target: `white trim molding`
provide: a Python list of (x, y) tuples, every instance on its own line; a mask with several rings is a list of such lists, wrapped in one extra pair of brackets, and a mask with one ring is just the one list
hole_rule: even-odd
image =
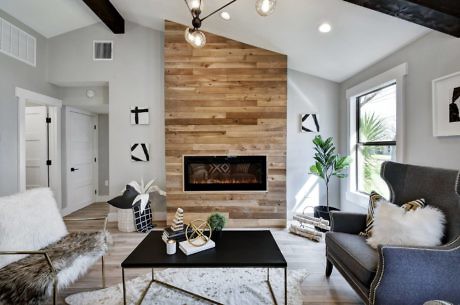
[(346, 181), (346, 200), (367, 208), (369, 197), (356, 191), (356, 173), (354, 169), (356, 166), (356, 161), (354, 157), (356, 152), (356, 142), (357, 138), (355, 122), (356, 122), (356, 98), (361, 95), (379, 88), (396, 82), (397, 109), (396, 112), (396, 162), (404, 162), (405, 158), (404, 151), (405, 128), (404, 124), (405, 102), (405, 77), (408, 73), (408, 64), (404, 63), (346, 90), (347, 108), (347, 126), (348, 130), (347, 135), (347, 154), (352, 155), (352, 162), (350, 166), (350, 174)]
[(50, 187), (56, 192), (55, 196), (58, 203), (62, 206), (61, 172), (61, 121), (60, 110), (62, 106), (62, 101), (58, 99), (41, 94), (21, 88), (17, 87), (15, 89), (15, 94), (18, 100), (18, 157), (18, 191), (22, 192), (26, 190), (26, 150), (25, 127), (25, 114), (26, 104), (35, 104), (49, 107), (49, 115), (52, 120), (50, 127), (50, 160), (54, 160), (53, 165), (50, 171)]

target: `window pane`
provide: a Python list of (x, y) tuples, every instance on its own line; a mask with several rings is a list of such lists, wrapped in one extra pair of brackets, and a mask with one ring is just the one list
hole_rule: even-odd
[(396, 147), (394, 146), (364, 146), (360, 145), (358, 148), (357, 159), (357, 185), (358, 191), (369, 194), (371, 191), (375, 191), (387, 198), (389, 198), (389, 190), (386, 184), (380, 176), (380, 172), (381, 164), (385, 161), (394, 160)]
[(359, 141), (362, 143), (367, 142), (396, 141), (396, 84), (394, 84), (374, 92), (369, 93), (358, 98), (359, 114)]

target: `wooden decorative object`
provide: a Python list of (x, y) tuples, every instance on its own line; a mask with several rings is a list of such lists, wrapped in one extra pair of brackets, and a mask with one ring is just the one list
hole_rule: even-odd
[(329, 221), (326, 220), (321, 218), (317, 218), (310, 216), (309, 216), (302, 214), (297, 214), (292, 218), (295, 220), (299, 221), (301, 224), (310, 225), (317, 227), (321, 229), (329, 231), (330, 230)]
[(178, 208), (176, 212), (175, 216), (172, 222), (171, 229), (172, 230), (175, 232), (182, 231), (184, 227), (183, 219), (184, 217), (183, 209), (179, 208)]
[[(203, 49), (194, 49), (183, 39), (186, 26), (166, 21), (165, 26), (165, 46), (164, 50), (165, 72), (165, 82), (166, 176), (168, 224), (172, 223), (178, 206), (184, 208), (187, 212), (184, 218), (185, 223), (197, 218), (206, 219), (212, 212), (219, 212), (228, 218), (228, 227), (286, 227), (286, 144), (287, 122), (287, 59), (285, 55), (259, 48), (216, 35), (206, 33), (207, 43)], [(183, 192), (183, 155), (207, 156), (226, 155), (234, 156), (243, 155), (267, 155), (268, 192)]]
[(312, 228), (304, 227), (301, 225), (295, 224), (291, 224), (289, 231), (294, 234), (304, 237), (317, 242), (320, 242), (322, 238), (322, 234), (316, 231)]
[[(212, 232), (212, 230), (208, 222), (204, 220), (199, 219), (195, 219), (197, 220), (194, 220), (187, 226), (186, 231), (186, 237), (188, 242), (192, 245), (198, 247), (205, 245), (211, 238)], [(191, 229), (191, 231), (189, 234), (189, 229)]]

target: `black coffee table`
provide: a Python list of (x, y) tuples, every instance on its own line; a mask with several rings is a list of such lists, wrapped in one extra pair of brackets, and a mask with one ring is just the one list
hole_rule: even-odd
[(287, 263), (284, 257), (269, 230), (261, 231), (223, 231), (220, 237), (216, 242), (216, 247), (187, 257), (178, 247), (175, 255), (166, 255), (166, 245), (161, 238), (163, 232), (159, 231), (150, 232), (147, 236), (122, 263), (123, 294), (124, 304), (126, 305), (125, 269), (142, 268), (147, 268), (152, 270), (152, 279), (143, 293), (137, 304), (141, 304), (152, 283), (157, 283), (172, 289), (178, 290), (205, 300), (213, 304), (222, 304), (204, 296), (198, 295), (167, 283), (155, 280), (154, 268), (267, 268), (267, 281), (274, 303), (278, 304), (270, 282), (270, 268), (284, 268), (284, 287), (285, 291), (284, 300), (287, 305)]

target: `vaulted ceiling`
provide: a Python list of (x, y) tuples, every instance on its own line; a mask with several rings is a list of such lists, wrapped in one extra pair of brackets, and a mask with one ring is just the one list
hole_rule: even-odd
[[(207, 20), (203, 26), (204, 30), (233, 39), (288, 55), (289, 67), (307, 73), (334, 81), (341, 82), (365, 68), (429, 32), (427, 28), (339, 0), (278, 0), (276, 9), (273, 15), (264, 18), (257, 15), (254, 4), (256, 0), (240, 0), (226, 9), (231, 15), (231, 21), (225, 21), (217, 15)], [(89, 8), (80, 0), (0, 0), (0, 8), (47, 37), (51, 37), (95, 23), (100, 21)], [(110, 0), (126, 20), (162, 31), (165, 19), (190, 25), (191, 19), (183, 0)], [(223, 0), (205, 0), (205, 14), (227, 2)], [(317, 26), (326, 21), (332, 25), (333, 29), (329, 34), (320, 33)]]

